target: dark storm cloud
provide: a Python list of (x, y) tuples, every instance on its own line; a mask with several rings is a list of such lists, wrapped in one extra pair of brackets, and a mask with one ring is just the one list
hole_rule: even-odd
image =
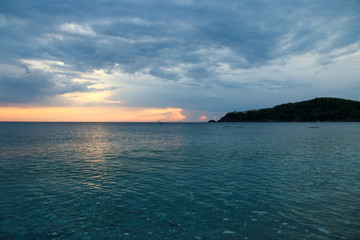
[[(185, 78), (192, 80), (193, 84), (222, 85), (237, 87), (242, 84), (221, 83), (218, 71), (219, 64), (227, 64), (234, 70), (265, 66), (274, 60), (308, 53), (324, 55), (319, 64), (330, 64), (337, 56), (330, 54), (334, 49), (340, 49), (360, 42), (360, 6), (359, 1), (233, 1), (85, 1), (50, 1), (46, 0), (26, 1), (11, 0), (0, 5), (0, 63), (19, 65), (23, 59), (51, 60), (60, 61), (70, 66), (74, 71), (87, 72), (97, 69), (104, 69), (110, 72), (116, 63), (125, 72), (132, 74), (138, 72), (146, 72), (165, 81), (180, 81)], [(80, 90), (85, 91), (87, 86), (79, 86), (63, 88), (56, 84), (56, 77), (50, 72), (40, 71), (20, 78), (12, 76), (2, 77), (0, 81), (2, 101), (34, 101), (40, 96), (48, 96)], [(179, 70), (173, 70), (179, 66), (184, 66)]]
[(34, 102), (46, 104), (48, 97), (53, 97), (58, 94), (62, 94), (70, 92), (79, 92), (90, 91), (87, 87), (90, 83), (84, 83), (80, 84), (78, 83), (62, 82), (54, 78), (52, 74), (42, 72), (37, 70), (33, 71), (27, 70), (26, 74), (18, 76), (5, 76), (7, 75), (0, 76), (0, 103), (30, 103)]
[(32, 102), (36, 102), (42, 100), (38, 98), (42, 98), (49, 95), (52, 90), (53, 92), (54, 84), (52, 81), (52, 76), (47, 75), (47, 76), (43, 74), (38, 72), (24, 77), (16, 78), (0, 77), (0, 102), (13, 102), (17, 103)]

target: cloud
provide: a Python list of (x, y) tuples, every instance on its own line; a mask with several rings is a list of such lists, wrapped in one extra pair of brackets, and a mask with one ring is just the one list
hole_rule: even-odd
[[(254, 107), (262, 102), (271, 103), (288, 99), (312, 97), (321, 94), (333, 94), (336, 89), (335, 85), (339, 81), (325, 72), (331, 70), (333, 76), (340, 74), (347, 65), (355, 65), (360, 51), (359, 11), (360, 5), (357, 0), (341, 1), (332, 0), (306, 1), (287, 1), (283, 0), (269, 1), (170, 1), (73, 1), (67, 0), (52, 2), (46, 0), (28, 1), (13, 0), (3, 3), (0, 12), (0, 103), (74, 104), (79, 102), (79, 96), (89, 100), (88, 105), (94, 104), (90, 96), (101, 96), (96, 104), (117, 104), (122, 106), (164, 108), (171, 106), (191, 110), (205, 109), (211, 113), (241, 106)], [(346, 73), (348, 83), (344, 90), (348, 96), (354, 96), (352, 89), (359, 70), (353, 69)], [(194, 121), (200, 115), (194, 113)], [(309, 93), (308, 88), (317, 90)], [(255, 98), (267, 98), (260, 101)]]
[[(201, 2), (186, 6), (181, 6), (172, 2), (123, 2), (119, 5), (112, 2), (107, 2), (100, 4), (95, 1), (85, 6), (81, 1), (70, 8), (66, 2), (49, 5), (45, 2), (34, 5), (34, 1), (29, 1), (28, 6), (32, 11), (40, 13), (38, 18), (35, 14), (25, 25), (27, 30), (33, 26), (39, 28), (32, 35), (28, 32), (25, 33), (32, 38), (36, 35), (41, 39), (48, 39), (48, 33), (62, 36), (61, 40), (57, 39), (48, 42), (48, 53), (63, 59), (72, 64), (76, 62), (95, 68), (110, 67), (109, 62), (116, 62), (123, 65), (124, 69), (130, 72), (140, 71), (148, 67), (152, 69), (161, 66), (175, 66), (181, 63), (199, 60), (206, 61), (205, 64), (217, 64), (211, 58), (211, 48), (226, 48), (231, 50), (232, 55), (224, 56), (219, 60), (229, 63), (235, 67), (250, 67), (262, 65), (280, 56), (317, 50), (326, 51), (350, 42), (354, 43), (355, 38), (341, 28), (346, 24), (353, 26), (358, 19), (355, 11), (350, 9), (350, 4), (338, 4), (332, 1), (326, 1), (327, 7), (321, 1), (315, 5), (309, 5), (305, 2), (291, 4), (281, 1), (270, 4), (261, 1), (255, 2), (250, 1), (241, 3), (219, 4), (212, 2), (205, 3)], [(46, 17), (46, 23), (58, 24), (60, 28), (48, 28), (39, 21)], [(210, 49), (209, 54), (205, 56), (198, 49)], [(75, 20), (69, 23), (66, 18), (71, 16)], [(18, 15), (10, 18), (23, 19)], [(54, 8), (58, 4), (58, 13)], [(51, 13), (46, 15), (45, 9)], [(43, 11), (37, 6), (42, 5)], [(24, 17), (29, 15), (23, 12)], [(76, 37), (74, 33), (81, 35)], [(72, 55), (68, 56), (70, 51)]]
[(54, 83), (52, 80), (52, 75), (43, 73), (35, 70), (35, 72), (21, 76), (10, 77), (3, 74), (0, 78), (0, 102), (13, 102), (17, 103), (28, 102), (36, 102), (40, 98), (52, 95), (52, 91), (54, 87)]
[(74, 34), (86, 35), (90, 36), (95, 35), (95, 32), (88, 26), (83, 26), (78, 24), (70, 23), (66, 23), (62, 25), (61, 25), (60, 29), (63, 31)]
[(207, 116), (205, 115), (203, 115), (199, 117), (198, 118), (199, 121), (203, 121), (207, 119)]
[(88, 87), (93, 84), (89, 81), (77, 82), (72, 81), (73, 77), (77, 75), (77, 74), (70, 71), (62, 62), (50, 61), (22, 60), (16, 65), (0, 64), (0, 104), (19, 103), (34, 103), (45, 104), (50, 103), (49, 98), (66, 93), (90, 91)]

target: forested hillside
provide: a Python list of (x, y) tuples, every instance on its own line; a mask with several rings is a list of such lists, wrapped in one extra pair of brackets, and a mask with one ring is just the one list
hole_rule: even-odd
[(252, 110), (240, 112), (232, 112), (228, 113), (217, 122), (252, 122), (257, 121), (262, 122), (271, 121), (288, 122), (297, 121), (301, 122), (306, 121), (360, 121), (360, 101), (347, 100), (338, 98), (316, 98), (311, 100), (293, 103), (282, 104), (271, 108), (256, 110)]

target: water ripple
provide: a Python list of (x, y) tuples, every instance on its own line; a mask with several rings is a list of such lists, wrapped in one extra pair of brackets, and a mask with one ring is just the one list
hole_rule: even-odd
[(222, 124), (134, 124), (120, 123), (0, 123), (0, 239), (258, 239), (357, 239), (360, 235), (360, 213), (358, 204), (360, 200), (360, 151), (358, 147), (360, 130), (355, 123), (321, 123), (321, 129), (309, 129), (307, 123), (243, 123), (241, 129), (230, 123), (225, 129)]

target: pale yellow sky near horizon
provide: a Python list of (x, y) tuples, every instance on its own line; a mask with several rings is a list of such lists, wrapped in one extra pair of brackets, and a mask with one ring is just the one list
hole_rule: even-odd
[(26, 108), (22, 107), (0, 107), (0, 121), (43, 122), (155, 122), (159, 121), (168, 122), (174, 122), (186, 119), (186, 116), (182, 114), (183, 109), (177, 108), (130, 108), (108, 107), (30, 107)]

